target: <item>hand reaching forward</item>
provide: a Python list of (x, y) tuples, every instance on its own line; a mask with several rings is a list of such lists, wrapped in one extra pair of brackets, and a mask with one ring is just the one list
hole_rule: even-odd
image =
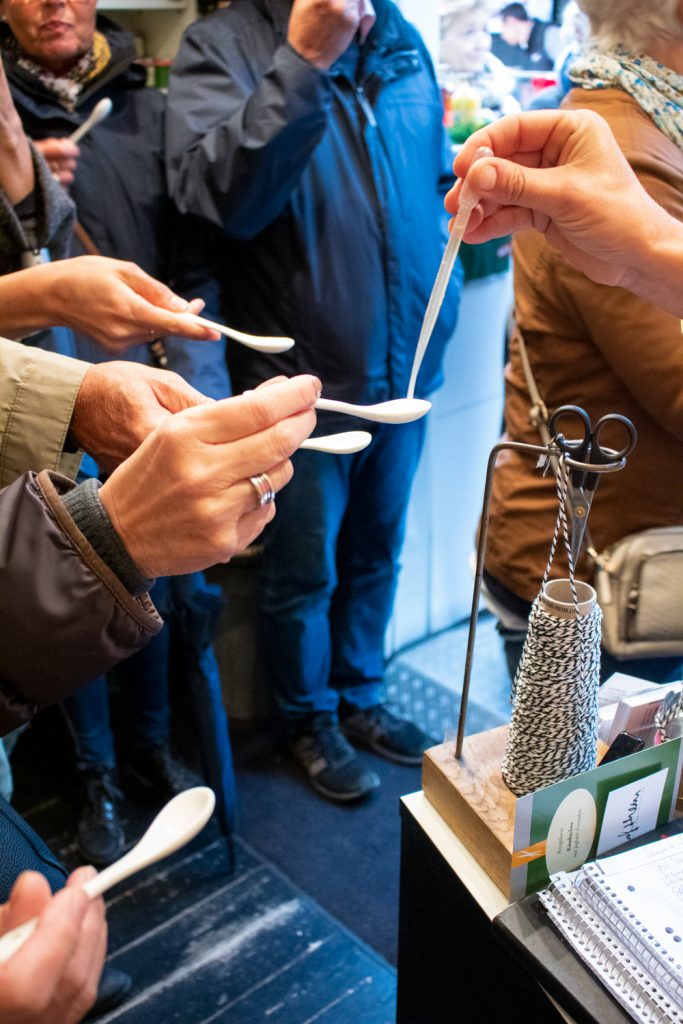
[(35, 146), (45, 160), (54, 178), (66, 189), (73, 183), (78, 160), (80, 153), (79, 147), (67, 138), (45, 138), (47, 139), (33, 141)]
[(84, 256), (41, 265), (0, 277), (0, 331), (9, 337), (18, 337), (45, 327), (63, 325), (93, 337), (109, 351), (120, 352), (134, 344), (151, 340), (156, 337), (175, 334), (196, 340), (218, 340), (219, 334), (198, 325), (188, 313), (197, 312), (204, 306), (200, 299), (190, 304), (132, 263), (96, 256)]
[(72, 445), (89, 453), (103, 470), (112, 470), (135, 451), (149, 434), (166, 418), (184, 409), (213, 402), (188, 384), (177, 374), (131, 362), (113, 361), (91, 366), (83, 379), (75, 403), (69, 431), (69, 440)]
[(309, 375), (278, 381), (243, 395), (188, 409), (164, 420), (131, 457), (118, 468), (98, 492), (112, 523), (141, 572), (148, 577), (189, 573), (232, 558), (255, 538), (275, 514), (273, 503), (259, 507), (250, 477), (266, 472), (276, 492), (289, 481), (293, 472), (289, 457), (312, 431), (316, 420), (313, 406), (321, 391), (320, 381)]
[(0, 965), (0, 1020), (6, 1024), (78, 1024), (94, 1003), (106, 951), (107, 932), (103, 899), (89, 900), (81, 888), (82, 884), (96, 873), (93, 868), (81, 868), (70, 876), (66, 888), (52, 896), (46, 879), (36, 872), (24, 872), (15, 883), (8, 902), (0, 908), (0, 935), (34, 917), (40, 918), (35, 932), (8, 961)]
[[(446, 198), (446, 209), (455, 214), (462, 181), (466, 174), (468, 186), (481, 201), (472, 213), (465, 238), (468, 242), (480, 242), (518, 230), (536, 228), (570, 262), (598, 283), (620, 285), (640, 294), (643, 290), (643, 268), (659, 243), (671, 230), (672, 220), (644, 191), (620, 150), (607, 123), (593, 112), (548, 110), (505, 117), (470, 136), (455, 160), (454, 170), (460, 180)], [(496, 156), (471, 163), (479, 146), (489, 146)]]

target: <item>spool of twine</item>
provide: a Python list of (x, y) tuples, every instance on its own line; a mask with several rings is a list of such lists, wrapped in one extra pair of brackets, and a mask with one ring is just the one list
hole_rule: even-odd
[[(593, 587), (575, 580), (565, 508), (566, 488), (566, 467), (560, 466), (558, 477), (559, 512), (541, 591), (532, 605), (527, 636), (512, 690), (513, 712), (502, 770), (503, 779), (514, 795), (521, 796), (595, 767), (598, 723), (598, 695), (600, 676), (601, 611)], [(548, 579), (560, 531), (563, 535), (570, 568), (569, 579)]]

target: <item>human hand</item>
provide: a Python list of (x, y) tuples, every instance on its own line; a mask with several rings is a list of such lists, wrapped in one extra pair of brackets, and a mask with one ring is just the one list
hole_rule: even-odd
[(90, 901), (81, 888), (84, 882), (95, 874), (94, 868), (80, 868), (70, 876), (66, 888), (52, 896), (47, 880), (37, 872), (24, 872), (14, 885), (8, 902), (0, 908), (0, 935), (37, 916), (38, 922), (35, 931), (9, 960), (0, 965), (0, 1020), (6, 1024), (77, 1024), (94, 1004), (106, 950), (107, 932), (102, 898)]
[(10, 203), (16, 204), (26, 197), (33, 189), (35, 184), (33, 162), (28, 141), (24, 132), (22, 124), (13, 102), (2, 61), (0, 61), (0, 186), (6, 193)]
[[(467, 175), (467, 187), (481, 200), (471, 215), (464, 240), (474, 243), (532, 227), (544, 234), (550, 244), (564, 255), (567, 260), (597, 282), (640, 290), (632, 283), (662, 233), (666, 233), (671, 218), (644, 191), (617, 144), (607, 123), (593, 112), (546, 110), (503, 118), (470, 136), (455, 160), (454, 171), (460, 180), (446, 198), (446, 210), (455, 214), (463, 178)], [(472, 162), (479, 146), (489, 146), (496, 156)]]
[(67, 138), (48, 138), (34, 141), (35, 147), (45, 160), (53, 176), (65, 189), (73, 183), (80, 151), (79, 147)]
[(277, 492), (292, 478), (291, 455), (314, 429), (316, 418), (312, 407), (322, 391), (319, 380), (308, 375), (273, 382), (240, 396), (186, 410), (166, 419), (112, 475), (98, 492), (112, 523), (142, 574), (148, 577), (185, 574), (231, 558), (254, 539), (275, 514), (273, 503), (258, 508), (255, 490), (248, 478), (266, 472)]
[(294, 0), (291, 11), (287, 37), (288, 41), (298, 54), (315, 66), (323, 70), (328, 69), (341, 54), (347, 49), (359, 27), (361, 14), (358, 0)]
[(188, 314), (200, 312), (203, 307), (201, 300), (186, 301), (132, 263), (98, 256), (83, 256), (41, 265), (0, 278), (0, 328), (8, 337), (21, 335), (46, 326), (63, 325), (90, 336), (112, 352), (120, 352), (135, 344), (166, 335), (177, 335), (196, 340), (217, 340), (221, 336), (216, 332), (201, 326)]
[(102, 469), (112, 470), (136, 450), (145, 438), (166, 418), (184, 409), (213, 401), (188, 385), (178, 374), (130, 362), (114, 361), (94, 365), (86, 372), (76, 398), (69, 431), (69, 441), (92, 456)]

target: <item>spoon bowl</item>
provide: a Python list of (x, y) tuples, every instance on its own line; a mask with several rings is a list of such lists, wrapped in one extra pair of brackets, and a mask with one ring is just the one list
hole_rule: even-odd
[(301, 449), (338, 454), (348, 454), (357, 452), (367, 447), (372, 439), (372, 435), (366, 431), (350, 431), (311, 438), (304, 441), (299, 447)]
[(411, 422), (424, 416), (431, 408), (431, 403), (426, 400), (411, 398), (404, 398), (396, 399), (371, 405), (359, 405), (331, 399), (319, 398), (315, 404), (315, 408), (322, 411), (338, 412), (377, 422), (397, 424)]
[[(91, 900), (101, 895), (114, 885), (140, 870), (164, 858), (179, 849), (197, 835), (209, 820), (215, 805), (215, 797), (213, 791), (207, 787), (194, 787), (177, 795), (162, 808), (136, 845), (122, 857), (83, 885), (83, 889)], [(33, 918), (0, 937), (0, 963), (4, 963), (19, 949), (35, 930), (38, 918)]]
[(287, 351), (293, 347), (295, 343), (293, 338), (280, 336), (260, 336), (252, 335), (230, 328), (194, 314), (193, 319), (201, 325), (223, 334), (245, 346), (258, 351), (274, 353), (279, 353)]
[(94, 126), (109, 116), (113, 107), (112, 100), (108, 97), (103, 97), (94, 107), (90, 114), (86, 119), (69, 137), (69, 141), (75, 144), (79, 142)]

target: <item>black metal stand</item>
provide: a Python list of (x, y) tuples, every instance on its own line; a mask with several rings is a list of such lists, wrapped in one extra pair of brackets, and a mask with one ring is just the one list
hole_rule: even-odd
[(552, 442), (547, 446), (502, 440), (493, 447), (488, 460), (480, 525), (472, 603), (469, 624), (468, 642), (455, 748), (455, 757), (461, 759), (465, 726), (479, 605), (483, 575), (489, 520), (489, 509), (495, 464), (499, 453), (505, 450), (524, 452), (545, 458), (555, 469), (561, 462), (572, 469), (594, 474), (611, 473), (623, 469), (626, 464), (626, 458), (615, 455), (615, 461), (604, 465), (582, 463), (561, 452)]

